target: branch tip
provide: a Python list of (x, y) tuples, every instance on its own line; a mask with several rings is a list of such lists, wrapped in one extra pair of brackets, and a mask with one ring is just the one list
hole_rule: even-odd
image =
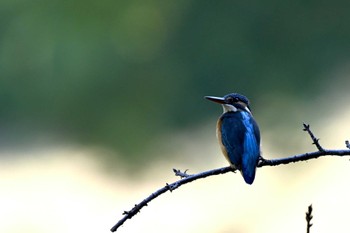
[(308, 131), (310, 127), (310, 125), (305, 123), (303, 123), (303, 128), (304, 126), (303, 130), (305, 131)]
[(187, 174), (188, 169), (187, 169), (183, 172), (182, 172), (178, 169), (173, 168), (173, 172), (175, 173), (175, 176), (179, 176), (181, 179), (184, 178), (191, 176), (190, 174)]
[(307, 229), (307, 233), (311, 232), (310, 231), (310, 227), (311, 228), (313, 224), (312, 225), (311, 221), (313, 217), (312, 214), (313, 207), (312, 209), (312, 203), (309, 207), (308, 205), (308, 211), (306, 213)]

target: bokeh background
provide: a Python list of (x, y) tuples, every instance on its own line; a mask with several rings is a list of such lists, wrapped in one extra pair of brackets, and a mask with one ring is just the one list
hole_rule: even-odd
[[(307, 134), (302, 131), (302, 122), (309, 123), (323, 146), (328, 148), (345, 149), (345, 139), (350, 139), (349, 111), (350, 61), (350, 1), (200, 1), (192, 0), (162, 1), (158, 0), (144, 1), (134, 0), (124, 1), (0, 0), (0, 231), (12, 233), (23, 232), (107, 232), (122, 217), (122, 213), (160, 187), (177, 179), (172, 172), (172, 168), (189, 169), (189, 174), (228, 165), (219, 150), (215, 136), (215, 121), (222, 111), (220, 107), (203, 99), (205, 95), (222, 95), (232, 92), (242, 93), (250, 98), (254, 115), (260, 126), (263, 140), (263, 153), (266, 158), (277, 158), (315, 150)], [(246, 185), (239, 174), (228, 174), (197, 181), (156, 199), (138, 215), (125, 223), (119, 232), (212, 232), (216, 233), (239, 232), (306, 232), (305, 212), (309, 203), (314, 205), (313, 232), (349, 232), (348, 218), (350, 211), (349, 158), (328, 157), (296, 164), (258, 169), (256, 180), (252, 186)]]

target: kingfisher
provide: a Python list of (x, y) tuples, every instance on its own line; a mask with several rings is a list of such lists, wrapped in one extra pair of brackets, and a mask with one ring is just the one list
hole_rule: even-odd
[(217, 122), (217, 137), (223, 153), (232, 168), (240, 171), (244, 179), (247, 184), (252, 184), (254, 180), (257, 166), (260, 156), (260, 132), (257, 124), (252, 115), (248, 98), (243, 95), (236, 93), (226, 94), (224, 97), (205, 96), (205, 98), (214, 102), (222, 105), (223, 109), (223, 113), (219, 118)]

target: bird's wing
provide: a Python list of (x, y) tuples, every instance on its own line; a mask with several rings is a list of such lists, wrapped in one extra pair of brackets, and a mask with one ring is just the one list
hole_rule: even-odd
[(248, 184), (249, 184), (253, 183), (255, 176), (256, 168), (260, 154), (260, 134), (259, 129), (255, 121), (251, 116), (252, 115), (245, 115), (243, 118), (243, 124), (245, 125), (246, 129), (245, 137), (244, 142), (244, 152), (242, 158), (242, 173), (245, 180)]

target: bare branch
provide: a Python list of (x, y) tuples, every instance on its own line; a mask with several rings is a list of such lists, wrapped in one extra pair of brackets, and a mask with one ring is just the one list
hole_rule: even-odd
[(309, 207), (308, 205), (308, 211), (306, 213), (307, 229), (307, 233), (310, 233), (310, 228), (311, 228), (313, 224), (312, 225), (311, 221), (313, 217), (312, 215), (312, 211), (313, 209), (311, 204)]
[[(166, 183), (166, 185), (160, 189), (156, 191), (150, 195), (145, 199), (139, 203), (134, 206), (130, 211), (124, 211), (123, 215), (126, 215), (116, 223), (111, 229), (112, 232), (116, 231), (127, 219), (130, 219), (138, 213), (145, 206), (151, 201), (162, 194), (168, 191), (172, 192), (173, 191), (183, 185), (198, 179), (206, 178), (206, 177), (223, 174), (230, 172), (235, 172), (235, 170), (228, 166), (203, 172), (196, 174), (191, 175), (186, 173), (187, 171), (186, 169), (184, 173), (177, 169), (173, 169), (175, 176), (180, 176), (181, 179), (170, 184)], [(349, 156), (350, 154), (349, 142), (346, 144), (349, 149), (345, 150), (330, 150), (322, 148), (319, 143), (317, 138), (314, 135), (310, 129), (310, 126), (304, 123), (304, 131), (307, 131), (313, 141), (318, 150), (313, 152), (290, 156), (285, 158), (273, 159), (265, 159), (260, 157), (257, 167), (271, 166), (275, 166), (279, 165), (292, 163), (314, 159), (324, 156)]]
[(324, 150), (322, 151), (318, 151), (301, 154), (288, 157), (284, 158), (274, 159), (269, 160), (267, 159), (260, 160), (257, 167), (270, 166), (275, 166), (283, 164), (287, 164), (292, 163), (314, 159), (318, 158), (322, 156), (345, 156), (350, 155), (350, 150)]
[(319, 151), (323, 151), (324, 150), (319, 143), (319, 139), (315, 137), (310, 128), (310, 125), (308, 124), (303, 123), (304, 129), (302, 130), (307, 131), (311, 138), (313, 142), (312, 144), (314, 144), (317, 148)]
[(122, 219), (118, 221), (118, 223), (111, 228), (112, 232), (116, 231), (127, 219), (130, 219), (135, 215), (145, 206), (151, 201), (160, 195), (168, 191), (172, 191), (176, 189), (182, 185), (193, 181), (199, 179), (204, 178), (210, 176), (222, 174), (232, 171), (235, 171), (230, 167), (222, 167), (224, 168), (215, 169), (207, 171), (193, 175), (189, 175), (186, 177), (170, 184), (167, 183), (164, 187), (160, 189), (153, 193), (141, 202), (133, 207), (130, 211), (124, 211), (123, 215), (125, 215)]

